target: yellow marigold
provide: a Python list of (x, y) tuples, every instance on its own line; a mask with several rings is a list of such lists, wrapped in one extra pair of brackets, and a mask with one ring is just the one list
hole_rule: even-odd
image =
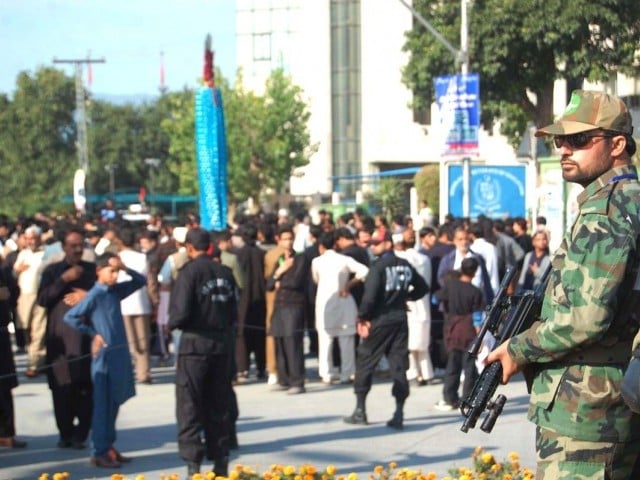
[(303, 477), (300, 475), (296, 474), (294, 477), (294, 480), (303, 480)]
[(466, 474), (459, 476), (458, 480), (472, 480), (472, 476)]
[(281, 476), (279, 475), (274, 475), (273, 478), (273, 480), (280, 480), (281, 478)]
[(231, 470), (229, 473), (229, 478), (232, 480), (236, 480), (240, 475), (240, 471), (236, 470)]
[(435, 472), (429, 472), (426, 477), (427, 480), (437, 480), (437, 476)]
[(233, 469), (238, 472), (240, 472), (243, 470), (244, 466), (241, 464), (236, 464)]
[(484, 453), (483, 455), (482, 453), (481, 459), (483, 463), (492, 463), (494, 462), (494, 458), (492, 454), (488, 453)]
[(283, 473), (286, 475), (292, 475), (297, 472), (295, 467), (291, 465), (287, 465), (282, 472)]
[(353, 472), (352, 472), (348, 474), (347, 479), (348, 480), (357, 480), (357, 474)]
[(384, 468), (383, 466), (379, 465), (378, 465), (374, 467), (374, 472), (379, 474), (383, 472)]
[(298, 472), (299, 474), (304, 476), (307, 472), (307, 470), (306, 465), (301, 465)]
[(216, 476), (215, 472), (208, 471), (205, 475), (205, 480), (215, 480)]
[(393, 461), (392, 460), (389, 464), (389, 468), (393, 469), (397, 468), (397, 463)]
[(48, 473), (43, 473), (39, 476), (38, 480), (49, 480), (49, 476)]
[(494, 472), (498, 472), (502, 470), (502, 466), (500, 463), (496, 463), (491, 466), (491, 471)]
[(331, 464), (326, 467), (326, 473), (332, 476), (336, 474), (337, 470), (335, 466)]
[(137, 475), (135, 478), (135, 480), (145, 480), (145, 479), (144, 475)]
[(196, 473), (192, 475), (191, 480), (204, 480), (204, 478), (202, 474), (200, 473)]
[(271, 472), (264, 472), (262, 475), (263, 480), (272, 480), (273, 476)]
[(513, 478), (511, 474), (507, 473), (505, 473), (503, 477), (503, 480), (513, 480)]
[(248, 474), (253, 474), (255, 473), (252, 468), (248, 466), (244, 466), (242, 469), (242, 472)]
[(519, 454), (516, 452), (511, 452), (508, 454), (508, 458), (513, 461), (515, 461), (519, 460)]

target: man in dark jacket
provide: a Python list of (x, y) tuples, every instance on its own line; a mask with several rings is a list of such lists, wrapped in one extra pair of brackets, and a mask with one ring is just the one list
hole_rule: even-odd
[(379, 259), (371, 266), (364, 285), (364, 294), (358, 312), (358, 332), (362, 339), (357, 349), (356, 370), (354, 386), (357, 402), (356, 408), (352, 415), (344, 418), (345, 422), (351, 424), (368, 424), (365, 406), (366, 397), (371, 387), (375, 367), (384, 354), (388, 359), (393, 382), (392, 393), (396, 401), (396, 409), (392, 419), (387, 422), (388, 426), (395, 429), (403, 429), (403, 405), (409, 394), (409, 384), (406, 377), (408, 366), (408, 330), (406, 300), (418, 300), (430, 291), (425, 281), (407, 261), (396, 256), (393, 252), (391, 233), (376, 231), (370, 241), (372, 251)]
[(283, 253), (278, 259), (274, 271), (266, 280), (267, 289), (276, 291), (273, 315), (271, 319), (270, 333), (274, 338), (276, 345), (276, 362), (279, 388), (290, 394), (299, 394), (305, 392), (304, 382), (305, 378), (303, 339), (308, 276), (309, 266), (304, 255), (295, 255), (293, 248), (294, 233), (291, 225), (280, 225), (278, 232), (278, 245), (283, 248)]
[(90, 348), (90, 338), (82, 334), (64, 322), (64, 316), (71, 307), (81, 299), (94, 284), (96, 279), (96, 264), (83, 261), (84, 235), (78, 231), (68, 231), (63, 238), (64, 260), (48, 265), (43, 272), (38, 292), (38, 304), (46, 309), (48, 319), (45, 339), (47, 364), (52, 366), (47, 371), (48, 380), (53, 399), (54, 412), (59, 433), (58, 448), (83, 448), (91, 426), (93, 391), (90, 370), (91, 363)]
[[(202, 460), (205, 456), (214, 462), (213, 469), (218, 476), (227, 476), (229, 447), (229, 428), (231, 376), (230, 357), (233, 351), (232, 340), (232, 330), (237, 314), (237, 288), (231, 269), (213, 261), (206, 255), (210, 242), (209, 234), (203, 229), (197, 228), (189, 231), (186, 237), (186, 248), (190, 260), (180, 271), (172, 291), (169, 314), (169, 328), (182, 330), (176, 373), (176, 394), (179, 454), (188, 464), (189, 476), (199, 472)], [(201, 438), (202, 431), (205, 441), (203, 445)]]
[(235, 355), (238, 379), (240, 381), (248, 379), (250, 364), (250, 353), (254, 353), (258, 378), (263, 379), (266, 374), (266, 354), (265, 350), (266, 340), (266, 307), (264, 277), (265, 273), (263, 269), (265, 252), (256, 245), (257, 231), (256, 225), (246, 224), (239, 229), (245, 244), (234, 253), (236, 253), (239, 266), (244, 276), (245, 284), (242, 288), (238, 308), (238, 323)]
[(8, 326), (12, 319), (11, 313), (15, 308), (19, 290), (15, 279), (10, 270), (3, 268), (0, 271), (0, 447), (17, 448), (26, 447), (27, 443), (15, 437), (14, 408), (12, 393), (12, 389), (18, 385)]

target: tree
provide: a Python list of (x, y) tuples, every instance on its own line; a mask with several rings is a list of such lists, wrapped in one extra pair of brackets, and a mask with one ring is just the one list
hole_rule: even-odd
[(417, 193), (418, 200), (425, 200), (436, 215), (439, 213), (439, 195), (440, 191), (439, 186), (440, 180), (439, 176), (440, 168), (440, 164), (428, 164), (419, 170), (414, 177), (414, 182)]
[(380, 179), (378, 187), (374, 192), (369, 195), (369, 201), (374, 208), (378, 210), (384, 215), (388, 222), (391, 222), (393, 216), (407, 211), (407, 207), (406, 203), (407, 193), (405, 188), (399, 179), (392, 177)]
[[(473, 0), (469, 10), (469, 40), (470, 70), (480, 73), (483, 123), (487, 128), (497, 119), (503, 119), (502, 133), (509, 135), (512, 144), (517, 145), (525, 131), (526, 120), (533, 120), (537, 126), (550, 123), (553, 117), (553, 91), (555, 79), (565, 78), (570, 88), (580, 87), (584, 78), (593, 81), (607, 81), (618, 72), (633, 75), (640, 73), (640, 11), (635, 0), (593, 0), (589, 2), (578, 0), (532, 0), (525, 2), (514, 0)], [(454, 73), (457, 67), (451, 54), (420, 23), (414, 22), (414, 28), (406, 34), (404, 50), (410, 53), (410, 59), (403, 72), (404, 83), (413, 90), (415, 107), (428, 105), (434, 101), (433, 77)], [(439, 0), (415, 0), (412, 5), (446, 38), (454, 45), (459, 43), (460, 19), (460, 2), (443, 2)]]
[[(230, 200), (234, 203), (245, 201), (250, 197), (260, 197), (268, 187), (280, 193), (294, 169), (306, 164), (313, 149), (309, 144), (309, 136), (307, 124), (310, 115), (308, 107), (301, 97), (302, 91), (280, 70), (276, 70), (268, 78), (264, 96), (244, 89), (240, 72), (237, 77), (233, 89), (218, 71), (215, 78), (221, 91), (224, 108), (228, 151), (228, 180)], [(170, 170), (179, 177), (179, 193), (192, 194), (197, 193), (197, 175), (195, 159), (193, 91), (185, 91), (178, 94), (168, 94), (169, 114), (160, 126), (170, 139), (168, 151)]]
[[(136, 190), (143, 186), (149, 187), (146, 180), (150, 177), (149, 166), (143, 161), (147, 158), (158, 158), (165, 161), (168, 155), (169, 137), (158, 126), (168, 111), (167, 101), (162, 98), (149, 104), (135, 105), (131, 104), (117, 105), (101, 101), (93, 101), (88, 109), (90, 118), (89, 141), (89, 173), (87, 179), (87, 188), (90, 193), (107, 193), (109, 189), (109, 173), (106, 167), (110, 165), (117, 165), (116, 175), (117, 181), (116, 190), (128, 189)], [(154, 173), (154, 191), (173, 191), (177, 185), (177, 180), (164, 165)]]
[(75, 108), (75, 94), (74, 81), (62, 72), (52, 68), (41, 68), (32, 75), (23, 71), (18, 77), (16, 89), (12, 100), (5, 96), (0, 97), (0, 184), (0, 201), (2, 211), (10, 215), (25, 214), (30, 215), (41, 209), (51, 210), (59, 205), (61, 197), (72, 192), (73, 175), (78, 166), (75, 147), (76, 131), (73, 116)]
[(262, 122), (262, 138), (264, 147), (258, 160), (264, 167), (265, 186), (273, 188), (277, 193), (283, 193), (283, 188), (295, 168), (303, 166), (308, 163), (310, 155), (315, 151), (316, 147), (310, 145), (310, 138), (307, 123), (310, 117), (310, 112), (308, 106), (302, 98), (302, 89), (292, 83), (291, 78), (285, 74), (282, 69), (275, 69), (267, 80), (264, 98), (265, 104), (264, 118)]

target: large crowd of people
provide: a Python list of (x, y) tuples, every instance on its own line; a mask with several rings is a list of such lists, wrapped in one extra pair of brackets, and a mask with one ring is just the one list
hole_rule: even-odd
[[(481, 309), (492, 301), (500, 276), (508, 266), (521, 269), (521, 288), (531, 287), (548, 254), (543, 230), (529, 236), (524, 219), (492, 221), (484, 216), (474, 221), (449, 217), (438, 227), (433, 215), (421, 216), (396, 215), (388, 223), (384, 215), (370, 215), (361, 209), (335, 217), (327, 211), (247, 215), (238, 215), (226, 231), (204, 232), (196, 213), (179, 222), (166, 222), (159, 213), (137, 223), (123, 221), (108, 205), (96, 218), (36, 216), (16, 221), (0, 218), (3, 285), (0, 289), (0, 355), (7, 359), (0, 367), (0, 446), (24, 447), (14, 430), (11, 390), (20, 382), (45, 375), (51, 389), (60, 448), (84, 448), (91, 437), (93, 466), (116, 467), (128, 460), (112, 444), (118, 406), (136, 389), (105, 383), (98, 374), (110, 364), (97, 358), (102, 349), (128, 353), (116, 366), (132, 363), (131, 383), (153, 384), (151, 364), (176, 365), (180, 454), (194, 474), (205, 456), (215, 460), (217, 471), (225, 471), (228, 449), (236, 447), (237, 401), (232, 387), (263, 380), (266, 388), (292, 395), (303, 394), (311, 373), (304, 366), (309, 355), (318, 357), (317, 379), (326, 384), (354, 384), (357, 405), (355, 413), (345, 418), (346, 423), (367, 424), (364, 403), (374, 372), (389, 372), (397, 407), (388, 426), (403, 429), (402, 406), (409, 393), (409, 385), (422, 386), (433, 382), (437, 374), (447, 377), (443, 401), (434, 407), (443, 410), (457, 409), (459, 377), (463, 360), (459, 330), (444, 327), (449, 305), (461, 305), (461, 289), (442, 290), (447, 281), (469, 281), (482, 297), (469, 310), (451, 312), (456, 321), (473, 332)], [(192, 360), (206, 349), (215, 356), (205, 357), (225, 394), (211, 412), (196, 415), (190, 406), (198, 405), (197, 396), (211, 387), (189, 390), (203, 374)], [(104, 268), (117, 275), (116, 284), (142, 278), (141, 286), (120, 299), (116, 316), (106, 305), (87, 305), (87, 298), (102, 298), (96, 292), (111, 288)], [(189, 265), (198, 259), (221, 266), (213, 274), (218, 284), (209, 306), (203, 298), (189, 296), (194, 289), (211, 291), (211, 284), (186, 284), (185, 275), (199, 276)], [(206, 313), (227, 318), (224, 326), (193, 323)], [(27, 368), (19, 380), (12, 355), (27, 356)], [(195, 447), (199, 431), (209, 432), (211, 448)], [(78, 317), (78, 310), (96, 316), (95, 325), (89, 328)], [(477, 268), (472, 272), (462, 264), (471, 256)], [(110, 340), (95, 344), (101, 328)], [(211, 418), (210, 424), (200, 425), (195, 418)]]

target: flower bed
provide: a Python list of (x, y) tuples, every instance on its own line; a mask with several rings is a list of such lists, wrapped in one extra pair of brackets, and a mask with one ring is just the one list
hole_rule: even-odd
[[(498, 462), (493, 455), (478, 446), (472, 455), (473, 464), (471, 468), (463, 467), (454, 467), (449, 470), (449, 475), (439, 479), (435, 473), (398, 467), (395, 462), (390, 462), (387, 466), (377, 465), (365, 480), (534, 480), (534, 472), (529, 469), (520, 467), (518, 453), (510, 453), (503, 462)], [(339, 474), (335, 466), (329, 465), (323, 470), (319, 470), (312, 465), (303, 465), (298, 468), (273, 464), (268, 471), (260, 473), (248, 466), (236, 465), (229, 473), (229, 477), (219, 477), (213, 472), (209, 472), (193, 475), (190, 480), (221, 480), (225, 478), (229, 480), (361, 480), (356, 473)], [(67, 480), (71, 477), (66, 471), (49, 476), (47, 473), (40, 475), (39, 480)], [(177, 474), (160, 475), (160, 480), (181, 480)], [(110, 480), (129, 480), (124, 474), (112, 474)], [(144, 475), (136, 475), (132, 480), (145, 480)]]

